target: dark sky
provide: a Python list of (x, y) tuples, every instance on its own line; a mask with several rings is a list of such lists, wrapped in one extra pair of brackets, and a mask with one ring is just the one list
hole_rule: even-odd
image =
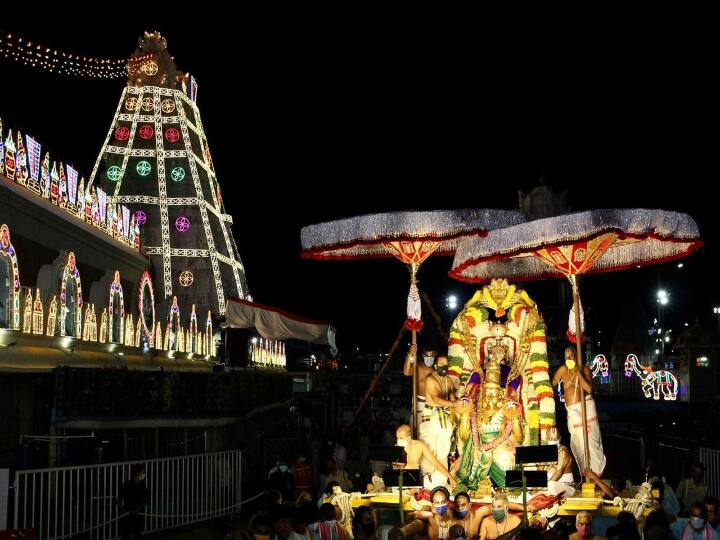
[[(308, 316), (334, 321), (342, 348), (386, 349), (403, 321), (408, 272), (397, 261), (319, 262), (300, 260), (300, 227), (321, 221), (386, 210), (476, 207), (515, 208), (518, 189), (531, 189), (543, 173), (548, 184), (568, 191), (572, 208), (643, 207), (688, 211), (698, 221), (708, 245), (680, 269), (664, 264), (659, 278), (672, 293), (668, 316), (675, 325), (698, 317), (712, 325), (712, 305), (720, 302), (716, 273), (717, 151), (717, 105), (705, 57), (686, 43), (667, 41), (651, 48), (641, 40), (564, 40), (541, 31), (492, 41), (402, 26), (367, 24), (327, 26), (306, 21), (302, 24), (266, 17), (203, 33), (190, 31), (193, 24), (125, 23), (97, 25), (7, 28), (48, 46), (85, 55), (119, 57), (131, 54), (143, 29), (162, 31), (180, 70), (192, 72), (199, 84), (198, 102), (228, 211), (235, 217), (234, 232), (254, 299)], [(124, 81), (80, 79), (34, 71), (0, 58), (0, 115), (88, 175), (115, 112)], [(588, 277), (584, 282), (585, 303), (596, 308), (596, 324), (611, 330), (625, 301), (638, 301), (652, 311), (659, 272), (652, 269)], [(451, 258), (431, 259), (421, 273), (422, 286), (441, 309), (443, 297), (452, 292), (467, 300), (473, 288), (447, 278)], [(546, 294), (548, 281), (530, 285), (532, 294)]]

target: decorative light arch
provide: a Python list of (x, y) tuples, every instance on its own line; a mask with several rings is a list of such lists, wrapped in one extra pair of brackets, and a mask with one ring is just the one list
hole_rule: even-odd
[[(122, 343), (124, 336), (124, 321), (125, 315), (123, 290), (120, 278), (120, 273), (116, 270), (114, 274), (114, 279), (110, 286), (108, 308), (108, 341)], [(113, 332), (114, 324), (114, 303), (113, 301), (115, 297), (119, 297), (119, 305), (120, 309), (119, 318), (119, 328), (116, 336)]]
[(7, 259), (9, 275), (11, 282), (9, 304), (10, 309), (8, 313), (8, 325), (12, 330), (20, 330), (20, 283), (19, 270), (16, 253), (11, 241), (9, 228), (6, 224), (0, 225), (0, 255)]
[(168, 340), (168, 335), (175, 334), (175, 342), (170, 341), (169, 344), (168, 350), (182, 351), (184, 347), (180, 345), (180, 340), (183, 339), (180, 316), (180, 310), (177, 301), (177, 297), (173, 296), (172, 304), (169, 310), (166, 334), (166, 343)]
[(69, 252), (67, 262), (63, 270), (60, 297), (60, 310), (61, 316), (59, 317), (60, 335), (65, 337), (65, 319), (67, 315), (67, 303), (66, 292), (67, 280), (71, 278), (75, 281), (75, 302), (76, 306), (74, 316), (74, 337), (78, 338), (82, 338), (82, 309), (83, 305), (80, 273), (76, 265), (76, 260), (74, 252)]
[[(139, 318), (140, 318), (142, 330), (149, 345), (153, 347), (155, 342), (154, 338), (155, 322), (156, 321), (154, 295), (154, 291), (151, 278), (149, 272), (145, 271), (142, 275), (139, 283), (138, 302)], [(143, 315), (143, 308), (145, 297), (145, 286), (148, 286), (150, 304), (152, 308), (152, 317), (151, 324), (148, 326)], [(163, 345), (160, 342), (160, 347)]]

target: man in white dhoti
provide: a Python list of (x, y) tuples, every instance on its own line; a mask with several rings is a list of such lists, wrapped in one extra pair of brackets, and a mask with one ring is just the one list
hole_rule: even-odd
[(573, 470), (573, 459), (569, 450), (560, 443), (560, 435), (556, 427), (550, 427), (547, 431), (547, 438), (548, 444), (553, 444), (558, 446), (558, 459), (557, 463), (552, 465), (547, 471), (548, 478), (547, 487), (548, 492), (553, 495), (563, 495), (566, 497), (572, 497), (575, 493)]
[[(575, 348), (569, 346), (565, 351), (565, 364), (556, 371), (552, 381), (553, 387), (557, 386), (558, 382), (563, 381), (565, 402), (567, 413), (568, 430), (571, 436), (570, 447), (581, 472), (588, 467), (598, 475), (602, 474), (606, 464), (606, 458), (603, 451), (601, 435), (596, 407), (592, 394), (592, 375), (590, 369), (586, 366), (577, 366)], [(586, 463), (585, 459), (582, 422), (582, 406), (580, 398), (581, 388), (585, 393), (585, 399), (586, 417), (590, 463)]]
[[(451, 420), (451, 413), (456, 401), (453, 382), (448, 375), (448, 360), (446, 356), (437, 356), (435, 372), (428, 376), (425, 382), (425, 393), (426, 401), (419, 430), (419, 437), (442, 464), (447, 467), (454, 425)], [(428, 472), (436, 468), (425, 460), (422, 469)], [(444, 485), (445, 479), (444, 474), (437, 474), (432, 477)]]

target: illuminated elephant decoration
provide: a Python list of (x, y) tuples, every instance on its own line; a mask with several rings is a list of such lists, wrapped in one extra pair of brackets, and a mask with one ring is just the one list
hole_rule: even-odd
[(649, 399), (651, 397), (655, 400), (659, 400), (661, 393), (664, 400), (676, 400), (678, 391), (678, 382), (675, 376), (667, 370), (654, 370), (649, 366), (643, 366), (639, 361), (636, 355), (630, 353), (625, 360), (625, 376), (630, 377), (633, 372), (641, 379), (641, 386), (644, 396)]

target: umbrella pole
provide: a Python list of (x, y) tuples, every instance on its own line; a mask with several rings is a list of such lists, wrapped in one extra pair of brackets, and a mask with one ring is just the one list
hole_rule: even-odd
[[(580, 307), (580, 298), (578, 280), (578, 275), (571, 275), (569, 278), (572, 287), (576, 329), (576, 353), (578, 368), (581, 372), (584, 368), (584, 364), (582, 354), (582, 337)], [(588, 439), (587, 420), (585, 394), (581, 384), (580, 391), (582, 422), (584, 450), (584, 456), (586, 467), (590, 469), (589, 446)], [(584, 471), (580, 471), (582, 475)]]
[[(411, 425), (412, 431), (411, 436), (413, 439), (417, 437), (418, 430), (417, 421), (417, 393), (418, 389), (417, 380), (417, 370), (418, 358), (416, 353), (416, 357), (413, 362), (412, 391), (412, 420)], [(416, 277), (419, 266), (416, 262), (410, 265), (411, 279), (411, 286), (417, 284)], [(412, 344), (416, 349), (417, 343), (417, 332), (414, 328), (412, 331)]]

